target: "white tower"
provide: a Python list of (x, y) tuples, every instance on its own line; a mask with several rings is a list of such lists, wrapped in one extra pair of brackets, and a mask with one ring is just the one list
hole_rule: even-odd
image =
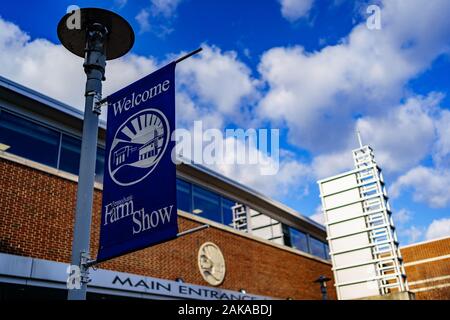
[(363, 146), (358, 132), (360, 148), (353, 150), (353, 156), (355, 169), (336, 176), (318, 181), (327, 231), (338, 299), (355, 299), (392, 293), (408, 291), (407, 282), (393, 222), (391, 216), (391, 212), (381, 170), (376, 164), (372, 148), (368, 146)]

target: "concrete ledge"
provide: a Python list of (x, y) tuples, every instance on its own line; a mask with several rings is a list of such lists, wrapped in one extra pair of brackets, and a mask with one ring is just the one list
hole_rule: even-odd
[(401, 292), (393, 293), (381, 296), (374, 296), (358, 299), (361, 300), (415, 300), (415, 294), (412, 292), (404, 291), (406, 292)]

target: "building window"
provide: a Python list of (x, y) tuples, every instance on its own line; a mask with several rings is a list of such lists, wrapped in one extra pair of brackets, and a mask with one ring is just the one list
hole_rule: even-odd
[(233, 208), (236, 204), (237, 203), (233, 201), (226, 198), (222, 198), (222, 214), (223, 224), (227, 226), (232, 226), (233, 222), (233, 213), (232, 206)]
[(329, 251), (329, 246), (326, 242), (325, 245), (325, 250), (326, 258), (327, 260), (331, 260), (330, 254), (329, 253), (330, 249)]
[(193, 206), (192, 213), (217, 222), (222, 223), (222, 219), (220, 203), (220, 196), (217, 194), (195, 185), (193, 185)]
[(1, 110), (0, 115), (0, 142), (8, 147), (5, 151), (52, 167), (57, 167), (59, 142), (60, 138), (60, 133), (56, 131), (16, 116), (8, 112)]
[(73, 174), (78, 175), (79, 171), (80, 156), (81, 148), (81, 140), (76, 138), (71, 137), (64, 134), (63, 133), (61, 141), (61, 148), (59, 165), (59, 169)]
[(218, 222), (227, 226), (232, 226), (233, 218), (232, 209), (236, 204), (236, 202), (221, 195), (181, 179), (177, 178), (177, 205), (178, 209), (187, 212)]
[(283, 226), (283, 230), (284, 242), (286, 245), (307, 253), (309, 252), (307, 234), (300, 231), (294, 228), (284, 225)]
[[(81, 147), (81, 140), (52, 129), (8, 112), (0, 109), (0, 143), (6, 145), (6, 152), (14, 154), (75, 175), (79, 174), (79, 167)], [(105, 156), (105, 150), (99, 146), (97, 150), (96, 173), (96, 181), (101, 183), (103, 180)]]
[(176, 184), (177, 188), (177, 205), (178, 209), (190, 213), (192, 210), (192, 205), (191, 207), (192, 201), (191, 186), (192, 185), (182, 180), (178, 179), (177, 180)]
[(313, 237), (310, 237), (310, 241), (311, 253), (312, 254), (323, 259), (327, 259), (326, 248), (325, 249), (326, 244), (323, 242)]
[(104, 172), (105, 168), (105, 149), (98, 147), (97, 150), (97, 155), (95, 173), (95, 180), (100, 183), (103, 183)]

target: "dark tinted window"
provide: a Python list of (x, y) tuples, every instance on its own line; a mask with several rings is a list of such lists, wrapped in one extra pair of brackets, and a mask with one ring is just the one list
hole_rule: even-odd
[(0, 113), (0, 143), (10, 147), (5, 150), (8, 152), (49, 166), (56, 167), (57, 165), (59, 143), (60, 137), (60, 133), (35, 123), (16, 116), (2, 110)]
[(329, 260), (331, 259), (329, 252), (329, 245), (327, 244), (325, 244), (325, 249), (326, 259)]
[(192, 199), (191, 194), (191, 185), (183, 180), (177, 179), (177, 205), (178, 209), (190, 213), (192, 209), (191, 206)]
[(283, 226), (283, 231), (284, 241), (285, 245), (292, 247), (304, 252), (309, 252), (307, 235), (304, 233), (294, 228), (284, 225)]
[(327, 255), (325, 252), (325, 243), (315, 238), (311, 237), (310, 238), (311, 253), (314, 255), (324, 259), (327, 259)]
[(214, 221), (222, 223), (220, 203), (220, 196), (217, 194), (195, 185), (193, 185), (193, 206), (192, 213)]
[(231, 226), (232, 224), (233, 219), (232, 208), (236, 203), (226, 198), (222, 198), (222, 212), (223, 224), (228, 225), (226, 226)]
[[(79, 174), (80, 155), (81, 149), (81, 140), (67, 135), (63, 134), (61, 144), (61, 148), (59, 168), (60, 170), (71, 173), (77, 175)], [(104, 169), (105, 157), (105, 153), (104, 149), (99, 147), (97, 150), (97, 155), (95, 171), (95, 181), (102, 183), (103, 181)]]
[(104, 149), (99, 147), (98, 149), (97, 147), (97, 156), (95, 172), (95, 180), (100, 183), (103, 183), (104, 170), (105, 164), (105, 151)]
[(80, 158), (81, 144), (81, 140), (67, 135), (63, 134), (61, 144), (61, 149), (60, 158), (59, 169), (73, 174), (78, 175), (79, 169)]

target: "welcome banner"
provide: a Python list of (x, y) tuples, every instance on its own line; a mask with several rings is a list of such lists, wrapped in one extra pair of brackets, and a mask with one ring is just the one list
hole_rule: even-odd
[(175, 62), (166, 66), (108, 97), (108, 108), (105, 167), (103, 190), (102, 214), (99, 250), (97, 260), (99, 262), (107, 260), (163, 242), (176, 238), (178, 231), (176, 197), (176, 167), (171, 158), (171, 152), (174, 146), (171, 136), (175, 128)]

